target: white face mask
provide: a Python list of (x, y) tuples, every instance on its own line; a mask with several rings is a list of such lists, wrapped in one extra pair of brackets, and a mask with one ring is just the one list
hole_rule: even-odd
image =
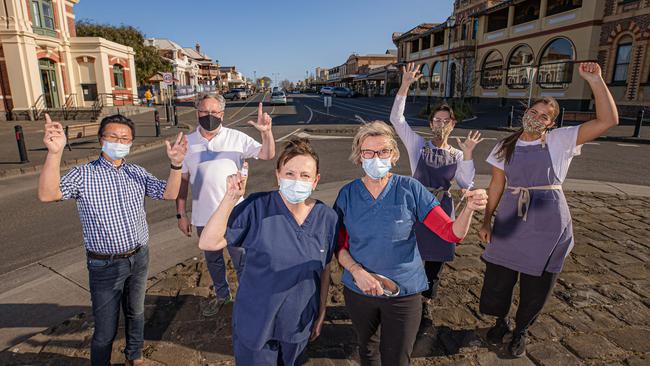
[(121, 160), (129, 154), (130, 150), (131, 144), (125, 144), (117, 143), (106, 141), (105, 140), (102, 146), (102, 151), (107, 155), (113, 160)]
[(294, 204), (304, 202), (311, 195), (312, 191), (313, 182), (297, 180), (292, 180), (280, 178), (280, 186), (279, 190), (286, 200)]
[(362, 166), (367, 175), (373, 179), (379, 179), (384, 177), (391, 170), (392, 166), (390, 158), (382, 159), (376, 157), (372, 159), (362, 159)]

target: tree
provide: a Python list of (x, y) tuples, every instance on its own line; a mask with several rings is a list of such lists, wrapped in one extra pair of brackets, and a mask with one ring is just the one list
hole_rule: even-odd
[(87, 20), (81, 20), (76, 23), (76, 34), (80, 37), (101, 37), (114, 42), (133, 48), (135, 55), (136, 78), (140, 85), (146, 84), (149, 78), (160, 72), (172, 72), (172, 65), (159, 55), (158, 50), (154, 47), (144, 45), (144, 34), (134, 27), (125, 25), (115, 26), (104, 24), (97, 24)]
[(280, 86), (283, 90), (291, 90), (292, 88), (292, 84), (289, 80), (285, 79), (281, 81)]

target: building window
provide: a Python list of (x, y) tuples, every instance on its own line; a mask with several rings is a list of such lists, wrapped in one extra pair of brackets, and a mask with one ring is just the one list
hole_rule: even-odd
[(32, 17), (34, 32), (40, 34), (52, 36), (56, 36), (54, 19), (53, 8), (51, 0), (32, 0)]
[(421, 68), (421, 72), (422, 76), (419, 80), (419, 87), (421, 90), (425, 90), (428, 88), (428, 84), (430, 75), (430, 70), (428, 64), (424, 63), (426, 64), (422, 64)]
[(418, 39), (411, 41), (411, 53), (415, 53), (419, 51), (420, 50), (419, 45), (419, 39)]
[(431, 77), (431, 88), (434, 92), (439, 91), (440, 87), (441, 76), (442, 68), (442, 62), (435, 62), (432, 68)]
[(469, 25), (470, 24), (466, 23), (461, 26), (461, 40), (466, 40), (467, 38), (467, 29)]
[(472, 39), (472, 40), (476, 40), (478, 32), (479, 22), (478, 18), (474, 18), (473, 22)]
[(444, 44), (444, 31), (440, 31), (433, 33), (434, 41), (433, 45), (434, 47), (439, 46)]
[(573, 62), (575, 54), (573, 46), (569, 40), (565, 38), (558, 38), (551, 42), (544, 50), (540, 59), (538, 74), (538, 83), (542, 88), (561, 89), (568, 87), (572, 80), (573, 72)]
[(620, 40), (617, 48), (615, 65), (613, 78), (612, 83), (620, 83), (624, 84), (628, 78), (628, 71), (631, 58), (632, 43), (632, 39), (630, 37), (626, 37)]
[(514, 25), (516, 25), (532, 21), (539, 19), (540, 11), (540, 0), (528, 0), (523, 2), (516, 4), (514, 9), (515, 13), (514, 18)]
[(549, 16), (557, 14), (579, 8), (582, 6), (582, 0), (548, 0), (546, 16)]
[(113, 73), (115, 88), (118, 89), (123, 89), (125, 88), (125, 84), (124, 71), (123, 66), (119, 65), (120, 64), (117, 64), (113, 65)]
[(503, 60), (501, 54), (497, 51), (491, 51), (487, 56), (484, 61), (482, 67), (481, 73), (480, 84), (484, 89), (497, 89), (502, 83), (502, 74)]
[(491, 32), (506, 28), (508, 25), (508, 7), (494, 12), (488, 15), (487, 20), (487, 33)]
[(533, 65), (534, 59), (532, 50), (526, 44), (521, 46), (517, 47), (511, 55), (508, 61), (506, 85), (512, 89), (523, 89), (529, 86), (528, 72), (529, 68)]
[(431, 48), (431, 36), (430, 34), (425, 36), (422, 39), (422, 49), (426, 49)]

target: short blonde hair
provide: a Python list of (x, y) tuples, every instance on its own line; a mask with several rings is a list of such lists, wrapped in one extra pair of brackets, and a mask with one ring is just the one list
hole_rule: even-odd
[(367, 137), (374, 137), (378, 136), (386, 138), (388, 146), (388, 148), (392, 150), (391, 163), (395, 164), (399, 158), (400, 154), (396, 140), (394, 131), (392, 127), (382, 121), (376, 120), (361, 126), (353, 139), (352, 150), (348, 159), (357, 165), (361, 164), (361, 146)]

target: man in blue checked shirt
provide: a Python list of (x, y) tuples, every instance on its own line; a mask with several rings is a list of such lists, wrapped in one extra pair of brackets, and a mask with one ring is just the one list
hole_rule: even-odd
[(187, 147), (187, 139), (180, 132), (173, 145), (166, 141), (167, 154), (171, 162), (171, 169), (167, 182), (160, 180), (141, 167), (125, 161), (135, 135), (134, 122), (121, 115), (108, 116), (101, 121), (98, 134), (103, 151), (97, 160), (75, 167), (60, 178), (60, 163), (66, 139), (61, 123), (51, 121), (46, 113), (44, 143), (49, 151), (39, 179), (38, 196), (43, 203), (76, 198), (85, 244), (91, 297), (95, 328), (91, 344), (91, 365), (110, 365), (112, 344), (117, 332), (121, 305), (124, 309), (126, 340), (125, 355), (129, 366), (159, 365), (157, 362), (143, 358), (142, 353), (144, 341), (144, 303), (148, 266), (148, 229), (144, 204), (146, 196), (155, 199), (173, 200), (177, 198), (181, 181), (181, 170)]

